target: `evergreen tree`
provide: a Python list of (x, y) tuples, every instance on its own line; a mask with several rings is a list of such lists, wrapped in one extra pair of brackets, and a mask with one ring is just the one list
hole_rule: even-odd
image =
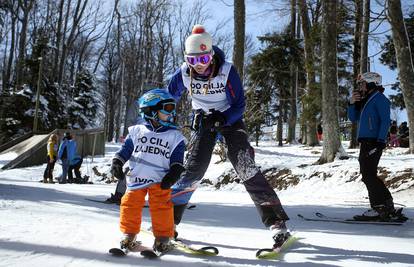
[(250, 90), (248, 94), (247, 109), (245, 118), (248, 129), (255, 136), (256, 142), (262, 133), (261, 126), (274, 124), (277, 118), (281, 127), (282, 118), (285, 118), (284, 113), (285, 107), (288, 106), (290, 94), (290, 84), (291, 80), (290, 73), (290, 65), (292, 62), (300, 64), (300, 59), (303, 52), (299, 45), (299, 41), (290, 35), (288, 31), (278, 34), (270, 34), (258, 38), (265, 46), (259, 53), (252, 57), (251, 63), (248, 67), (248, 71), (249, 79), (248, 86)]
[(88, 127), (94, 126), (94, 121), (96, 117), (102, 99), (98, 92), (93, 76), (88, 70), (84, 70), (76, 75), (76, 79), (75, 86), (71, 89), (72, 97), (68, 107), (68, 127), (75, 129), (84, 129)]

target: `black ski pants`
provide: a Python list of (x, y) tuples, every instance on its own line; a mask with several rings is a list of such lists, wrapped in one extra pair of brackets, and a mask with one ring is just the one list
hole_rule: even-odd
[[(378, 148), (376, 142), (372, 141), (365, 141), (361, 142), (359, 158), (360, 170), (362, 176), (362, 180), (365, 184), (367, 188), (371, 207), (379, 205), (384, 205), (392, 199), (391, 193), (387, 188), (382, 180), (378, 178), (377, 173), (377, 169), (382, 153), (382, 149)], [(377, 149), (372, 154), (373, 149)]]
[[(83, 161), (83, 159), (82, 158), (79, 162), (74, 165), (70, 165), (69, 167), (68, 174), (68, 179), (69, 183), (74, 183), (72, 182), (81, 183), (82, 183), (82, 176), (81, 178), (80, 168)], [(73, 175), (72, 171), (74, 171), (76, 179), (75, 182), (73, 179)]]
[[(178, 183), (173, 186), (173, 194), (179, 193), (202, 179), (210, 163), (218, 132), (224, 137), (224, 141), (228, 149), (228, 157), (239, 177), (253, 201), (265, 226), (269, 227), (279, 221), (284, 221), (289, 219), (283, 208), (277, 195), (255, 163), (254, 158), (254, 150), (250, 145), (243, 121), (240, 120), (230, 126), (221, 127), (217, 130), (206, 130), (199, 132), (192, 145), (190, 143), (189, 157), (186, 165), (186, 169)], [(175, 224), (180, 223), (186, 205), (191, 197), (193, 191), (180, 195), (177, 200), (173, 199), (175, 206), (174, 210)]]
[(44, 172), (44, 180), (49, 179), (50, 182), (54, 181), (53, 180), (53, 173), (54, 167), (56, 160), (57, 159), (53, 159), (52, 163), (51, 161), (50, 163), (50, 158), (51, 157), (47, 156), (47, 166)]

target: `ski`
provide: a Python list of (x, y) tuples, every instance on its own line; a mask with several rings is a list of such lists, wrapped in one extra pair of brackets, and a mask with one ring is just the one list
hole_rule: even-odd
[(109, 249), (109, 253), (113, 256), (117, 257), (121, 257), (125, 256), (130, 252), (140, 252), (149, 251), (153, 251), (152, 248), (146, 246), (140, 245), (138, 245), (132, 249), (122, 248), (116, 247)]
[(151, 250), (144, 250), (140, 252), (141, 256), (142, 256), (149, 259), (154, 259), (160, 257), (166, 253), (155, 252), (157, 251)]
[(128, 254), (128, 250), (127, 249), (115, 248), (111, 248), (110, 250), (109, 248), (109, 253), (113, 256), (119, 257), (126, 256)]
[(189, 245), (178, 239), (171, 241), (176, 248), (181, 251), (195, 255), (214, 256), (218, 255), (219, 254), (219, 250), (216, 247), (212, 246), (207, 246), (199, 248), (196, 248), (190, 245)]
[(107, 204), (118, 204), (116, 203), (111, 201), (105, 200), (101, 200), (95, 199), (85, 198), (85, 200), (86, 200), (98, 203)]
[(264, 259), (275, 260), (279, 259), (282, 254), (299, 239), (295, 235), (290, 235), (287, 240), (284, 241), (282, 245), (275, 248), (269, 248), (259, 249), (256, 253), (256, 258), (260, 259)]
[(360, 220), (342, 218), (330, 217), (324, 215), (320, 213), (315, 213), (315, 217), (307, 217), (300, 214), (296, 215), (300, 218), (306, 221), (327, 222), (332, 222), (350, 224), (361, 224), (380, 225), (402, 225), (405, 223), (401, 222), (395, 222), (375, 221), (358, 221)]
[[(217, 256), (219, 253), (219, 249), (214, 246), (207, 246), (199, 248), (197, 248), (191, 245), (186, 243), (183, 241), (179, 239), (172, 239), (171, 242), (177, 250), (190, 254), (204, 256)], [(144, 234), (152, 235), (152, 232), (148, 230), (142, 229), (141, 228), (141, 233), (146, 233)]]
[[(399, 224), (397, 225), (403, 224), (409, 219), (404, 216), (402, 217), (406, 219), (402, 221), (400, 220), (396, 220), (382, 221), (378, 221), (360, 220), (356, 219), (355, 217), (351, 219), (345, 219), (345, 220), (359, 222), (371, 222), (378, 223), (395, 224)], [(319, 212), (316, 212), (315, 215), (316, 216), (320, 218), (333, 219), (335, 219), (344, 220), (344, 218), (333, 217), (325, 215)], [(399, 210), (398, 208), (398, 212), (401, 213), (402, 209), (401, 207)]]
[(155, 259), (160, 257), (168, 253), (175, 248), (173, 247), (172, 246), (169, 250), (161, 252), (150, 248), (149, 249), (145, 249), (140, 252), (141, 256), (142, 256), (148, 259)]
[[(108, 200), (101, 200), (97, 199), (85, 198), (85, 200), (86, 200), (98, 203), (107, 204), (114, 204), (119, 205), (118, 203), (111, 201), (107, 199)], [(196, 207), (196, 205), (194, 204), (192, 204), (187, 207), (188, 210), (194, 210)], [(149, 205), (146, 204), (144, 207), (145, 208), (149, 208)]]

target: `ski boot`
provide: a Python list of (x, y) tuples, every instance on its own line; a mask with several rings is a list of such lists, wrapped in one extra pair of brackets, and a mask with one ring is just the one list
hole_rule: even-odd
[(154, 241), (153, 250), (158, 253), (162, 254), (166, 253), (174, 248), (174, 246), (171, 242), (169, 237), (156, 237)]
[(115, 194), (112, 194), (111, 192), (111, 197), (105, 200), (105, 202), (110, 203), (114, 203), (118, 205), (122, 204), (121, 203), (121, 200), (123, 195), (121, 193), (115, 192)]
[(286, 226), (285, 221), (277, 221), (275, 224), (270, 227), (270, 229), (272, 233), (272, 237), (274, 241), (273, 249), (278, 248), (282, 246), (286, 240), (288, 240), (291, 235)]
[(393, 214), (392, 213), (389, 219), (391, 221), (400, 222), (404, 222), (408, 220), (408, 216), (407, 218), (402, 212), (403, 208), (398, 208), (400, 209), (396, 209)]
[(178, 233), (176, 229), (177, 225), (174, 224), (174, 240), (177, 240), (178, 236)]
[(392, 221), (397, 222), (405, 222), (408, 218), (403, 215), (402, 212), (402, 208), (396, 209), (398, 210), (395, 209), (392, 200), (387, 200), (385, 204), (379, 205), (374, 206), (366, 211), (361, 215), (358, 215), (354, 216), (355, 221), (356, 220), (363, 221), (381, 221), (388, 222)]
[(120, 244), (120, 248), (124, 250), (127, 250), (132, 251), (142, 243), (138, 241), (136, 241), (136, 234), (125, 234), (123, 239), (121, 240)]

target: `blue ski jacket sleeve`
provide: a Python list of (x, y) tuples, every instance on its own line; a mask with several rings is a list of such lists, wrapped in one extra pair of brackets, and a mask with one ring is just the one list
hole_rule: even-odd
[(63, 140), (60, 145), (58, 151), (58, 159), (62, 159), (64, 148), (65, 148), (67, 144), (67, 140)]
[(356, 110), (355, 104), (350, 104), (348, 107), (348, 117), (351, 122), (357, 122), (359, 119), (360, 115), (360, 111), (358, 110)]
[(184, 159), (185, 146), (185, 142), (183, 141), (181, 141), (175, 148), (171, 154), (170, 161), (170, 166), (174, 164), (178, 164), (183, 165)]
[(115, 154), (115, 158), (119, 159), (122, 163), (122, 164), (126, 164), (124, 163), (129, 160), (133, 152), (134, 148), (134, 146), (133, 141), (129, 135), (127, 135), (127, 136), (124, 143), (119, 151)]

